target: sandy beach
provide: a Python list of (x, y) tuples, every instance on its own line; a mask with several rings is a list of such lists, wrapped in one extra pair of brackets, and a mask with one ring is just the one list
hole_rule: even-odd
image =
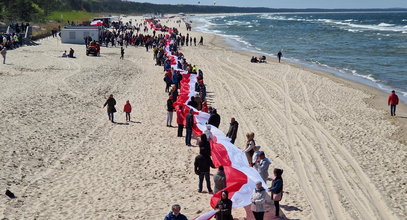
[[(39, 46), (27, 46), (8, 52), (6, 65), (0, 66), (1, 115), (0, 134), (0, 189), (13, 191), (18, 198), (9, 200), (3, 193), (0, 197), (0, 217), (12, 219), (163, 219), (174, 203), (182, 205), (182, 212), (191, 219), (211, 209), (209, 202), (211, 195), (197, 193), (198, 177), (194, 174), (193, 161), (199, 151), (197, 147), (189, 148), (185, 146), (184, 139), (176, 137), (177, 128), (165, 127), (167, 93), (164, 93), (163, 68), (154, 65), (153, 54), (142, 47), (127, 47), (124, 61), (120, 59), (120, 48), (102, 47), (101, 57), (86, 56), (84, 45), (61, 44), (58, 38), (46, 38), (38, 42)], [(269, 56), (267, 64), (249, 63), (252, 54), (231, 49), (220, 36), (191, 31), (191, 37), (204, 37), (204, 46), (184, 47), (180, 49), (188, 61), (204, 71), (208, 92), (209, 104), (216, 107), (222, 118), (220, 128), (226, 133), (232, 116), (240, 123), (236, 146), (245, 149), (245, 134), (253, 131), (256, 135), (256, 142), (273, 162), (269, 171), (277, 167), (284, 169), (284, 198), (281, 204), (282, 211), (290, 219), (403, 219), (407, 214), (407, 128), (407, 111), (403, 104), (398, 106), (398, 117), (390, 118), (387, 107), (387, 95), (369, 87), (340, 79), (329, 74), (308, 69), (289, 63), (279, 63)], [(110, 123), (103, 105), (109, 94), (113, 94), (118, 103), (117, 124)], [(133, 104), (132, 122), (126, 123), (123, 107), (127, 99)], [(74, 48), (76, 59), (59, 58), (63, 51)], [(239, 208), (234, 216), (243, 219), (243, 211)], [(186, 33), (185, 26), (181, 25), (181, 33)], [(171, 19), (166, 25), (177, 25)]]

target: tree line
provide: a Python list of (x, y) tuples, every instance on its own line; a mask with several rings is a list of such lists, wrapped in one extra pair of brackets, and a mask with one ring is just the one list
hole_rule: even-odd
[[(133, 14), (156, 13), (234, 13), (256, 13), (279, 12), (320, 12), (373, 11), (383, 11), (396, 10), (394, 9), (367, 9), (362, 10), (348, 9), (278, 9), (259, 7), (239, 7), (217, 6), (193, 5), (161, 5), (118, 0), (0, 0), (0, 20), (10, 22), (25, 21), (23, 22), (37, 21), (41, 21), (45, 19), (48, 14), (54, 11), (69, 10), (81, 10), (96, 13), (110, 13)], [(399, 10), (406, 11), (406, 9), (396, 9)]]

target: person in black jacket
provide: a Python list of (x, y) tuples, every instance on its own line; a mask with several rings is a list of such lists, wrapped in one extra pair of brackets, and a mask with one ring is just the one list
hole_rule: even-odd
[(189, 105), (193, 107), (196, 109), (198, 109), (198, 103), (195, 101), (195, 97), (193, 96), (192, 95), (191, 100), (186, 104)]
[(216, 220), (233, 220), (232, 211), (232, 202), (228, 197), (228, 192), (227, 190), (223, 190), (221, 194), (221, 198), (217, 203), (215, 207), (215, 208), (219, 210), (220, 211), (216, 213)]
[(211, 188), (210, 177), (210, 167), (215, 168), (210, 157), (207, 156), (205, 150), (201, 148), (200, 150), (200, 154), (195, 158), (194, 166), (194, 170), (197, 175), (199, 175), (199, 179), (198, 192), (201, 193), (202, 191), (204, 177), (207, 185), (208, 193), (212, 194), (213, 192)]
[(193, 146), (191, 145), (192, 131), (194, 122), (193, 113), (194, 112), (193, 109), (190, 109), (190, 111), (186, 116), (186, 145), (189, 146)]
[(274, 171), (275, 178), (273, 179), (271, 187), (270, 186), (269, 190), (272, 194), (272, 196), (271, 196), (274, 202), (275, 208), (275, 216), (278, 217), (279, 215), (279, 208), (280, 210), (279, 201), (281, 200), (282, 194), (279, 199), (276, 199), (275, 195), (279, 194), (283, 192), (283, 182), (282, 175), (283, 171), (284, 170), (275, 168)]
[(231, 138), (231, 143), (234, 144), (235, 140), (236, 140), (238, 128), (239, 124), (238, 123), (235, 119), (236, 118), (231, 118), (231, 121), (229, 129), (226, 135), (227, 137)]
[(103, 107), (105, 107), (107, 104), (107, 112), (109, 117), (109, 121), (110, 119), (113, 124), (114, 122), (114, 112), (116, 112), (115, 106), (116, 104), (116, 100), (114, 99), (112, 94), (111, 94), (105, 103)]
[(172, 122), (173, 114), (175, 107), (174, 109), (173, 97), (170, 95), (167, 101), (167, 127), (172, 127)]
[(218, 128), (220, 124), (221, 118), (219, 114), (218, 114), (216, 109), (213, 109), (211, 113), (210, 117), (208, 121), (208, 124), (210, 124)]
[(201, 134), (200, 139), (201, 139), (199, 143), (199, 147), (201, 151), (205, 154), (203, 155), (210, 157), (211, 155), (211, 149), (209, 141), (208, 142), (206, 134), (202, 133), (204, 134)]

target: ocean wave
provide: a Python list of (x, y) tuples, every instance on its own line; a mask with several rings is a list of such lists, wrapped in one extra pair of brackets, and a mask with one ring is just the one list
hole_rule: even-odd
[(231, 26), (235, 25), (240, 26), (249, 25), (252, 23), (247, 21), (248, 22), (243, 21), (233, 20), (232, 21), (228, 21), (224, 24)]
[(377, 25), (380, 27), (391, 27), (395, 26), (395, 24), (381, 23)]
[(357, 21), (352, 19), (343, 20), (321, 19), (309, 19), (294, 17), (289, 17), (278, 15), (270, 15), (265, 14), (258, 16), (261, 18), (270, 20), (293, 21), (307, 22), (320, 23), (324, 23), (333, 24), (344, 27), (351, 27), (345, 30), (349, 31), (354, 32), (366, 30), (384, 31), (391, 32), (399, 32), (406, 33), (407, 31), (407, 26), (403, 26), (392, 24), (387, 23), (371, 24), (364, 24), (350, 23), (353, 21)]

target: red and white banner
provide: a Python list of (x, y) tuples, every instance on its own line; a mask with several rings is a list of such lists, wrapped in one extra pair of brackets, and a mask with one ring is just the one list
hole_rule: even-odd
[[(233, 203), (233, 208), (243, 207), (251, 204), (250, 198), (255, 188), (256, 182), (261, 181), (264, 188), (268, 188), (266, 184), (255, 169), (249, 166), (245, 153), (230, 142), (231, 140), (222, 131), (215, 127), (210, 125), (213, 138), (210, 142), (211, 146), (211, 155), (213, 162), (216, 167), (223, 166), (224, 168), (226, 179), (226, 188)], [(167, 40), (165, 51), (166, 55), (171, 61), (171, 67), (174, 71), (178, 71), (184, 76), (180, 84), (180, 92), (174, 107), (178, 108), (179, 105), (183, 105), (183, 110), (184, 116), (188, 113), (190, 108), (194, 109), (194, 123), (193, 130), (196, 135), (200, 136), (207, 128), (207, 123), (210, 116), (209, 114), (198, 110), (187, 104), (190, 100), (196, 94), (195, 89), (195, 84), (197, 81), (197, 75), (188, 73), (188, 72), (178, 68), (178, 62), (182, 62), (177, 56), (173, 55), (170, 49), (170, 44), (175, 42), (172, 40)], [(197, 220), (206, 220), (210, 219), (216, 214), (217, 210), (213, 210), (194, 219)], [(213, 195), (210, 202), (211, 207), (214, 209), (220, 197), (221, 191)]]
[(91, 22), (90, 25), (93, 26), (102, 26), (103, 25), (103, 21), (99, 20), (95, 20)]

